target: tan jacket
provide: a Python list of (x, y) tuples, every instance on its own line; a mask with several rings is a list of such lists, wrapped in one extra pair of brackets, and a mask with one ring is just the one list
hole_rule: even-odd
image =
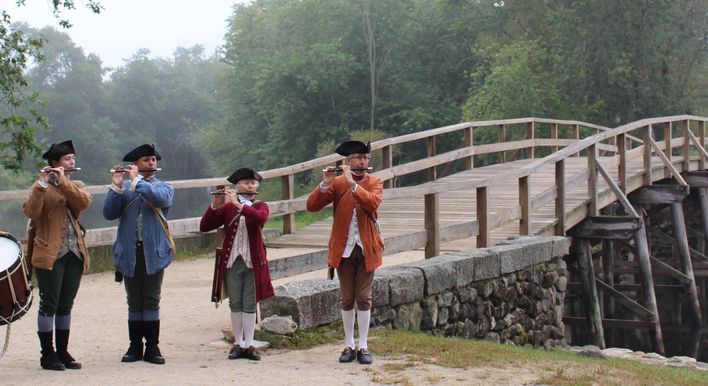
[(66, 207), (70, 208), (74, 220), (73, 227), (77, 234), (78, 245), (83, 257), (84, 272), (88, 273), (90, 262), (89, 256), (79, 224), (79, 214), (91, 204), (92, 198), (81, 181), (74, 181), (64, 178), (55, 186), (51, 184), (45, 189), (36, 181), (30, 189), (28, 196), (23, 205), (23, 211), (27, 217), (33, 220), (36, 225), (36, 232), (31, 259), (32, 265), (38, 268), (51, 270), (55, 261), (59, 258), (58, 254), (64, 237), (68, 217)]
[(384, 244), (376, 228), (374, 220), (378, 217), (377, 210), (382, 201), (383, 193), (383, 182), (378, 176), (368, 175), (360, 182), (355, 192), (351, 191), (349, 184), (344, 176), (336, 177), (325, 193), (321, 191), (319, 185), (310, 193), (307, 202), (307, 211), (318, 211), (330, 203), (333, 203), (334, 219), (329, 244), (328, 265), (338, 269), (346, 244), (354, 207), (356, 207), (359, 234), (363, 247), (367, 272), (371, 272), (381, 265)]

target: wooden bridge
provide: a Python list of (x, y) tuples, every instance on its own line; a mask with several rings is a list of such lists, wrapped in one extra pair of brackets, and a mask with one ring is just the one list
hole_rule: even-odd
[[(442, 251), (490, 246), (508, 238), (523, 235), (566, 234), (571, 228), (579, 241), (577, 282), (588, 300), (583, 318), (567, 317), (569, 324), (588, 323), (595, 344), (604, 346), (603, 325), (638, 328), (650, 331), (654, 351), (664, 352), (652, 276), (652, 264), (659, 265), (650, 255), (641, 215), (627, 198), (630, 193), (654, 186), (654, 182), (667, 179), (680, 189), (673, 193), (663, 193), (666, 202), (675, 203), (688, 192), (687, 174), (701, 192), (708, 187), (708, 177), (693, 172), (706, 170), (705, 125), (708, 118), (684, 115), (640, 120), (613, 129), (577, 121), (530, 118), (463, 123), (381, 140), (371, 144), (376, 174), (385, 181), (384, 200), (379, 213), (388, 254), (424, 247), (426, 257), (436, 256)], [(343, 160), (341, 156), (334, 154), (298, 164), (260, 172), (267, 183), (280, 183), (283, 199), (269, 202), (272, 217), (283, 216), (282, 235), (269, 243), (271, 248), (303, 247), (321, 249), (323, 253), (288, 257), (310, 259), (291, 270), (274, 262), (275, 278), (322, 268), (332, 218), (295, 230), (295, 213), (305, 210), (306, 195), (295, 197), (296, 176), (305, 173), (320, 174), (319, 169)], [(611, 279), (612, 258), (599, 270), (593, 267), (593, 256), (612, 255), (607, 249), (603, 252), (596, 247), (598, 238), (608, 245), (616, 239), (634, 249), (642, 294), (632, 298), (614, 287)], [(708, 258), (684, 246), (685, 234), (679, 229), (672, 233), (681, 251), (681, 261), (663, 268), (685, 287), (693, 309), (693, 322), (699, 329), (702, 323), (692, 262), (708, 263)], [(617, 302), (636, 313), (641, 323), (603, 319), (605, 303), (598, 301), (597, 286), (604, 292), (612, 294)], [(171, 182), (176, 189), (218, 187), (227, 184), (225, 177)], [(187, 234), (196, 231), (199, 218), (170, 220), (174, 234)], [(625, 219), (602, 223), (600, 210), (615, 202), (620, 202)], [(89, 243), (112, 242), (115, 228), (89, 230)], [(26, 193), (22, 191), (0, 191), (0, 200), (22, 200)], [(105, 194), (105, 185), (88, 187), (93, 194)], [(607, 229), (615, 229), (617, 237), (607, 235)]]

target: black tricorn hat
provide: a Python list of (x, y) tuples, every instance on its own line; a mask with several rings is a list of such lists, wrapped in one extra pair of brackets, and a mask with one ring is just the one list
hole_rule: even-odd
[(259, 182), (263, 179), (260, 174), (254, 170), (249, 168), (240, 168), (230, 175), (227, 179), (230, 183), (235, 184), (239, 181), (245, 179), (254, 179)]
[(132, 150), (124, 156), (123, 161), (130, 162), (134, 162), (142, 157), (149, 156), (155, 156), (157, 160), (161, 160), (161, 156), (155, 149), (154, 145), (144, 144), (139, 146)]
[(348, 141), (339, 145), (335, 150), (336, 153), (344, 156), (348, 156), (352, 154), (369, 154), (371, 149), (370, 142), (366, 144), (360, 141)]
[(74, 146), (71, 140), (69, 140), (59, 143), (53, 143), (50, 147), (41, 157), (50, 161), (55, 161), (67, 154), (75, 154)]

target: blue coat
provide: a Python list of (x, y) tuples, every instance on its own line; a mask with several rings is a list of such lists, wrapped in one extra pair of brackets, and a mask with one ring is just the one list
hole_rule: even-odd
[[(154, 178), (150, 181), (139, 180), (134, 191), (130, 191), (131, 181), (124, 181), (122, 195), (109, 189), (103, 205), (103, 215), (108, 220), (114, 220), (120, 218), (116, 241), (113, 246), (113, 261), (115, 269), (127, 277), (133, 277), (136, 263), (137, 222), (138, 214), (142, 212), (143, 219), (142, 234), (143, 246), (146, 262), (146, 270), (148, 275), (153, 275), (168, 266), (173, 261), (173, 254), (170, 248), (170, 244), (166, 236), (159, 219), (151, 208), (149, 204), (162, 211), (165, 218), (173, 202), (174, 190), (170, 184)], [(137, 200), (130, 204), (135, 199)]]

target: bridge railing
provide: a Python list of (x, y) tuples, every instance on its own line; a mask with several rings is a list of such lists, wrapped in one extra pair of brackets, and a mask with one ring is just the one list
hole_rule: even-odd
[[(514, 221), (519, 221), (519, 235), (530, 234), (534, 211), (555, 200), (556, 216), (551, 232), (562, 234), (589, 213), (595, 213), (608, 202), (608, 195), (599, 195), (597, 175), (599, 159), (608, 168), (618, 168), (619, 179), (618, 184), (624, 191), (630, 191), (643, 184), (687, 170), (695, 163), (697, 168), (703, 169), (705, 165), (705, 117), (683, 115), (641, 120), (613, 129), (578, 121), (531, 118), (466, 122), (372, 142), (372, 152), (379, 151), (382, 158), (382, 169), (374, 173), (385, 181), (384, 198), (425, 197), (426, 254), (435, 254), (441, 239), (437, 210), (437, 194), (452, 190), (475, 190), (477, 195), (476, 217), (461, 225), (466, 235), (477, 235), (477, 246), (489, 246), (491, 230)], [(294, 214), (305, 209), (306, 197), (294, 197), (296, 175), (313, 171), (342, 160), (342, 156), (334, 154), (296, 164), (260, 172), (265, 180), (280, 180), (283, 199), (269, 202), (272, 217), (283, 216), (283, 233), (295, 232)], [(550, 154), (530, 164), (491, 178), (457, 182), (438, 182), (436, 172), (438, 166), (464, 160), (464, 168), (470, 171), (483, 157), (485, 164), (502, 163), (522, 158), (535, 158), (542, 150)], [(519, 204), (491, 217), (489, 209), (489, 188), (499, 181), (512, 178), (518, 180)], [(586, 211), (565, 213), (565, 191), (584, 184), (588, 186), (588, 206)], [(531, 197), (531, 177), (541, 169), (550, 167), (556, 170), (555, 185), (542, 194)], [(425, 157), (394, 165), (395, 155), (402, 146), (421, 141), (428, 147)], [(180, 189), (217, 187), (227, 185), (226, 177), (170, 181), (179, 194)], [(565, 176), (564, 159), (581, 155), (588, 156), (588, 169), (573, 176)], [(427, 184), (408, 187), (393, 187), (396, 178), (427, 170)], [(194, 232), (198, 227), (199, 218), (169, 220), (175, 234)], [(90, 244), (114, 239), (115, 227), (89, 230), (87, 237)], [(643, 156), (645, 168), (638, 185), (636, 175), (627, 175), (626, 161)], [(26, 190), (0, 191), (0, 201), (23, 200), (27, 194)], [(438, 138), (453, 136), (456, 147), (441, 153), (437, 151)], [(107, 185), (94, 185), (87, 188), (93, 195), (106, 193)], [(662, 128), (659, 142), (654, 141), (654, 126)], [(655, 157), (661, 157), (661, 164), (656, 164)]]

